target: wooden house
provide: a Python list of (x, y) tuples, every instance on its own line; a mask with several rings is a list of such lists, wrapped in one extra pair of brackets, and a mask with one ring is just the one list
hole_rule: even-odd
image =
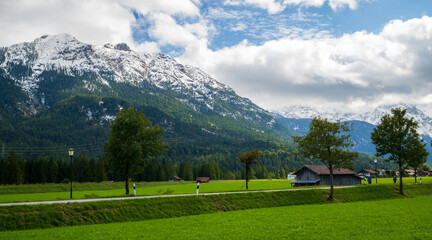
[(176, 181), (180, 181), (181, 179), (181, 178), (177, 176), (173, 176), (170, 180), (170, 181), (175, 182)]
[[(294, 187), (301, 186), (330, 185), (330, 173), (328, 168), (324, 165), (306, 165), (302, 167), (302, 168), (295, 172), (296, 180), (292, 181), (290, 185), (294, 184)], [(334, 185), (352, 185), (361, 184), (361, 177), (359, 177), (357, 173), (349, 169), (344, 168), (334, 169), (333, 175)]]
[(207, 183), (211, 180), (210, 179), (209, 177), (198, 177), (196, 178), (197, 184), (198, 182), (201, 183)]

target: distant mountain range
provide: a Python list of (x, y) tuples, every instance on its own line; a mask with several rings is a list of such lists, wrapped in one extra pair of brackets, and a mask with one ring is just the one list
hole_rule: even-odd
[(406, 116), (410, 118), (412, 117), (419, 125), (418, 131), (427, 142), (427, 149), (432, 154), (430, 143), (432, 139), (432, 106), (425, 105), (399, 104), (394, 105), (386, 105), (380, 106), (371, 111), (359, 113), (344, 113), (333, 110), (320, 111), (320, 110), (307, 106), (296, 105), (284, 107), (283, 109), (273, 112), (273, 116), (287, 126), (298, 132), (303, 133), (307, 132), (309, 128), (309, 124), (312, 118), (316, 116), (320, 116), (331, 121), (335, 121), (339, 120), (344, 122), (348, 122), (352, 124), (353, 130), (350, 134), (352, 135), (351, 139), (357, 145), (352, 149), (361, 152), (371, 154), (375, 154), (375, 146), (371, 143), (370, 134), (375, 126), (380, 123), (380, 118), (384, 115), (390, 113), (392, 108), (402, 108), (407, 110)]

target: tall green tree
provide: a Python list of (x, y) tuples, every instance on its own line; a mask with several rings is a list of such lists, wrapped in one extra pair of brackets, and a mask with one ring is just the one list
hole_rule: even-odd
[(263, 153), (257, 149), (256, 149), (239, 156), (239, 161), (245, 165), (245, 171), (246, 185), (246, 189), (248, 189), (248, 185), (249, 179), (250, 178), (249, 174), (251, 170), (251, 165), (257, 163), (257, 159), (263, 156)]
[[(381, 117), (381, 122), (376, 126), (371, 134), (371, 139), (376, 148), (377, 156), (388, 157), (385, 159), (398, 165), (400, 180), (399, 193), (403, 195), (403, 173), (410, 164), (410, 159), (419, 158), (423, 158), (426, 152), (420, 149), (424, 148), (424, 146), (420, 141), (420, 136), (417, 132), (418, 124), (414, 119), (405, 117), (407, 109), (395, 108), (391, 110), (391, 114), (387, 114)], [(415, 153), (420, 150), (422, 153)]]
[(313, 157), (320, 160), (329, 169), (330, 175), (330, 185), (331, 185), (329, 198), (330, 200), (334, 198), (334, 186), (333, 173), (335, 169), (344, 167), (351, 168), (353, 160), (358, 157), (358, 153), (345, 149), (354, 145), (350, 140), (350, 135), (346, 133), (352, 130), (347, 123), (334, 122), (330, 122), (326, 119), (323, 119), (319, 117), (314, 117), (310, 124), (309, 131), (306, 135), (293, 137), (294, 142), (298, 143), (298, 153), (305, 157)]
[(49, 159), (47, 162), (47, 182), (51, 183), (55, 183), (57, 182), (57, 178), (59, 170), (57, 163), (56, 163), (52, 157), (49, 157)]
[(107, 141), (104, 146), (104, 151), (108, 160), (120, 171), (124, 174), (126, 194), (129, 194), (129, 181), (131, 170), (137, 173), (143, 171), (146, 162), (149, 158), (156, 157), (167, 150), (168, 145), (163, 142), (162, 134), (164, 130), (157, 125), (152, 125), (151, 121), (140, 111), (136, 112), (132, 107), (127, 110), (123, 108), (111, 123), (110, 126), (110, 134)]
[(426, 147), (426, 143), (425, 142), (424, 144), (422, 139), (419, 141), (416, 140), (413, 144), (413, 148), (411, 148), (409, 153), (408, 154), (407, 153), (408, 165), (414, 169), (414, 172), (415, 182), (417, 182), (417, 172), (423, 164), (427, 161), (427, 157), (429, 154), (426, 150), (425, 145)]

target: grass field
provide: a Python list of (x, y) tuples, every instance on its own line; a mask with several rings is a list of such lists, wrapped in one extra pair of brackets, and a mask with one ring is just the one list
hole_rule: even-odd
[[(60, 204), (46, 204), (0, 207), (0, 231), (9, 231), (30, 229), (51, 228), (66, 226), (86, 225), (119, 222), (138, 221), (186, 216), (261, 208), (267, 208), (300, 205), (343, 203), (407, 198), (398, 194), (397, 187), (390, 184), (335, 189), (335, 201), (328, 201), (327, 198), (329, 193), (329, 189), (312, 189), (297, 191), (257, 192), (200, 196), (189, 196), (166, 198), (137, 199), (78, 203)], [(406, 195), (411, 197), (432, 196), (432, 183), (423, 184), (409, 184), (405, 186)]]
[[(38, 184), (34, 185), (24, 185), (0, 186), (0, 203), (13, 202), (40, 201), (61, 200), (66, 200), (70, 197), (68, 184)], [(76, 199), (112, 197), (125, 197), (124, 183), (73, 183), (73, 198)], [(192, 182), (157, 182), (153, 183), (137, 183), (137, 196), (159, 195), (182, 194), (193, 194), (196, 190), (196, 183)], [(208, 183), (200, 185), (200, 193), (241, 191), (245, 191), (245, 180), (233, 180), (231, 181), (212, 181)], [(291, 188), (290, 180), (275, 180), (251, 180), (249, 186), (249, 190), (254, 190), (287, 189)], [(378, 178), (378, 185), (385, 184), (394, 184), (392, 178)], [(432, 177), (422, 178), (422, 183), (432, 182)], [(404, 183), (414, 183), (414, 178), (404, 178)], [(375, 180), (374, 178), (371, 185), (375, 185)], [(134, 190), (131, 188), (131, 196)]]
[(0, 232), (0, 239), (123, 239), (430, 239), (432, 232), (431, 223), (427, 220), (432, 217), (432, 197), (409, 198), (341, 204), (307, 205), (258, 209), (173, 218), (121, 223), (66, 227), (36, 230)]

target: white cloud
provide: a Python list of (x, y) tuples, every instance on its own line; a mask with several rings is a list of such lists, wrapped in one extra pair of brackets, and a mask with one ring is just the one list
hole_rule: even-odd
[(266, 9), (269, 14), (274, 14), (282, 12), (285, 8), (286, 6), (283, 4), (274, 0), (227, 0), (223, 3), (226, 5), (231, 5), (235, 6), (244, 5), (249, 5), (257, 7), (264, 9)]
[(169, 15), (159, 12), (150, 14), (149, 19), (153, 23), (148, 32), (151, 38), (157, 39), (157, 41), (161, 46), (168, 45), (185, 47), (191, 42), (195, 41), (198, 38), (194, 34), (186, 29), (182, 26), (178, 24), (174, 18)]
[(326, 1), (328, 4), (333, 11), (335, 11), (343, 9), (347, 6), (352, 10), (357, 9), (358, 5), (359, 2), (364, 1), (368, 1), (366, 0), (285, 0), (283, 5), (290, 5), (308, 7), (322, 7)]
[(132, 8), (136, 10), (141, 13), (146, 14), (152, 12), (161, 11), (167, 14), (172, 15), (179, 15), (187, 17), (192, 17), (200, 15), (198, 6), (196, 6), (200, 4), (199, 1), (181, 0), (174, 0), (176, 1), (168, 0), (144, 0), (146, 1), (138, 0), (115, 0), (124, 5)]
[(247, 29), (248, 28), (246, 24), (242, 22), (240, 22), (236, 24), (237, 25), (232, 28), (231, 27), (231, 31), (243, 31)]
[(366, 107), (382, 103), (396, 103), (402, 101), (411, 102), (432, 103), (430, 96), (432, 69), (429, 64), (432, 60), (432, 18), (426, 17), (404, 21), (390, 21), (379, 34), (370, 33), (363, 31), (344, 35), (337, 38), (327, 36), (323, 38), (300, 39), (286, 38), (267, 42), (261, 45), (253, 45), (245, 41), (235, 46), (214, 51), (209, 50), (205, 45), (197, 45), (193, 48), (186, 49), (185, 54), (179, 58), (181, 61), (198, 66), (228, 85), (232, 87), (241, 95), (249, 98), (261, 106), (270, 109), (280, 106), (298, 103), (308, 103), (312, 105), (335, 105), (345, 109), (350, 109), (354, 111), (361, 106)]
[(351, 9), (353, 10), (357, 8), (358, 6), (358, 2), (362, 0), (329, 0), (329, 5), (332, 9), (333, 11), (337, 11), (337, 10), (345, 8), (347, 6)]
[(291, 5), (298, 5), (308, 7), (320, 7), (324, 5), (324, 2), (327, 0), (285, 0), (284, 3), (284, 4)]

